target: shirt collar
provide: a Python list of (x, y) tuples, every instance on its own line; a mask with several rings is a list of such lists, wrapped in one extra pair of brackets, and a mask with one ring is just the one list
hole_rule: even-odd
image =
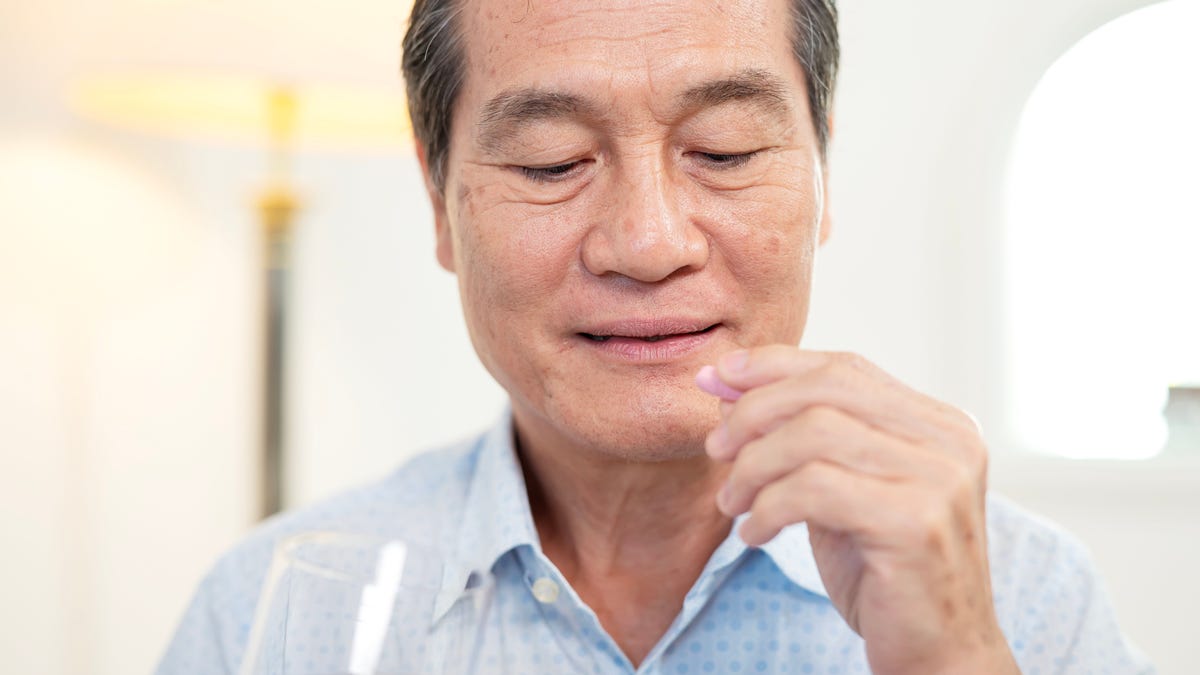
[[(511, 411), (507, 408), (494, 426), (482, 436), (477, 447), (474, 470), (468, 485), (460, 530), (451, 561), (445, 570), (442, 590), (435, 611), (435, 620), (444, 615), (464, 590), (471, 571), (489, 571), (502, 555), (522, 545), (538, 550), (540, 545), (532, 517), (523, 473), (516, 453)], [(802, 523), (787, 528), (760, 549), (788, 579), (802, 588), (825, 598), (829, 597), (821, 579), (810, 544), (806, 525)], [(739, 526), (748, 516), (744, 514), (736, 519), (728, 537), (716, 550), (705, 570), (714, 572), (741, 559), (748, 549), (737, 533)]]
[(821, 578), (810, 543), (806, 524), (801, 523), (784, 528), (776, 537), (764, 545), (753, 550), (745, 544), (737, 532), (750, 515), (742, 514), (736, 518), (726, 539), (719, 545), (701, 575), (701, 579), (718, 576), (748, 555), (760, 550), (788, 580), (803, 589), (828, 600), (829, 596)]
[(532, 518), (524, 478), (515, 449), (511, 412), (507, 408), (497, 423), (481, 437), (475, 451), (475, 463), (467, 488), (460, 530), (450, 560), (445, 568), (442, 590), (435, 611), (435, 620), (441, 617), (453, 604), (465, 587), (472, 571), (489, 571), (502, 555), (522, 545), (538, 548), (539, 542)]
[[(827, 599), (829, 596), (820, 575), (811, 546), (807, 527), (804, 522), (784, 528), (774, 539), (763, 545), (761, 549), (787, 578), (802, 588)], [(740, 516), (738, 525), (745, 516)], [(736, 536), (736, 526), (732, 536)]]

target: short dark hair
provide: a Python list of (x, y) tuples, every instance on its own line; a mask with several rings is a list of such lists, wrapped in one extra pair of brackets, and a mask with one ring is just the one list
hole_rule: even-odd
[[(465, 50), (457, 19), (465, 0), (415, 0), (403, 43), (402, 70), (406, 83), (409, 112), (417, 142), (423, 147), (434, 186), (439, 192), (443, 190), (453, 111), (465, 74)], [(828, 120), (839, 62), (839, 43), (835, 0), (788, 0), (791, 4), (793, 52), (806, 76), (808, 97), (813, 123), (822, 157), (826, 155), (830, 132)]]

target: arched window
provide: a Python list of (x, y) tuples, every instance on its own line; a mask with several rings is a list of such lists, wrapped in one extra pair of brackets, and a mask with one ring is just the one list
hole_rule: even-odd
[(1032, 93), (1021, 120), (1010, 165), (1005, 255), (1007, 344), (1010, 369), (1007, 408), (1015, 437), (1029, 449), (1074, 457), (1143, 458), (1157, 454), (1168, 437), (1163, 412), (1169, 385), (1200, 384), (1200, 0), (1171, 0), (1130, 13), (1092, 32), (1054, 63)]

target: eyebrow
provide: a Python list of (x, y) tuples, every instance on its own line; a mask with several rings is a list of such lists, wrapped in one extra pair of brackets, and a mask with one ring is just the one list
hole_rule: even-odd
[(792, 114), (792, 107), (789, 101), (788, 88), (784, 82), (774, 75), (766, 71), (758, 69), (746, 69), (732, 76), (702, 83), (687, 90), (679, 97), (681, 110), (693, 110), (712, 107), (731, 102), (748, 102), (762, 107), (773, 113), (785, 116)]
[[(513, 138), (523, 127), (539, 121), (573, 117), (599, 117), (601, 108), (596, 100), (569, 93), (532, 87), (502, 92), (489, 100), (483, 107), (478, 124), (479, 143), (484, 149), (494, 150)], [(792, 114), (786, 83), (765, 70), (745, 69), (733, 75), (701, 83), (688, 89), (677, 97), (675, 116), (702, 109), (714, 107), (731, 102), (746, 102), (763, 108), (770, 113), (786, 118)]]
[(514, 91), (503, 92), (490, 100), (485, 104), (478, 123), (480, 145), (486, 149), (495, 149), (511, 138), (523, 127), (535, 122), (543, 120), (595, 114), (595, 104), (581, 96), (536, 88), (527, 88)]

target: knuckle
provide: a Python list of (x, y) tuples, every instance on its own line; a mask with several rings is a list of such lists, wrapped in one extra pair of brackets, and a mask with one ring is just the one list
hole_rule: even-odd
[(762, 441), (751, 441), (743, 447), (730, 472), (728, 479), (731, 484), (744, 487), (751, 487), (759, 485), (766, 466)]
[(726, 479), (726, 483), (732, 490), (737, 491), (741, 489), (741, 487), (747, 483), (747, 471), (746, 464), (743, 457), (739, 457), (734, 463)]
[(835, 352), (835, 361), (844, 369), (852, 372), (861, 373), (866, 373), (871, 372), (874, 368), (874, 364), (862, 355), (860, 353), (847, 351)]
[(811, 450), (819, 450), (828, 446), (830, 440), (834, 435), (833, 429), (828, 420), (817, 414), (808, 413), (797, 423), (796, 446)]
[(797, 509), (803, 494), (790, 489), (785, 480), (768, 486), (761, 491), (754, 504), (754, 510), (765, 518), (764, 520), (773, 524), (782, 524), (788, 519), (789, 515)]
[(808, 440), (815, 442), (828, 442), (836, 433), (840, 420), (840, 416), (837, 410), (829, 405), (818, 404), (806, 407), (799, 415), (797, 423), (798, 433)]
[(816, 370), (822, 380), (827, 380), (835, 382), (841, 382), (848, 374), (848, 368), (845, 362), (841, 357), (833, 356), (820, 365)]
[(822, 367), (827, 366), (838, 358), (840, 352), (830, 351), (815, 351), (811, 353), (815, 363), (815, 367)]
[(820, 378), (837, 387), (846, 387), (863, 379), (865, 375), (869, 374), (871, 367), (864, 357), (852, 352), (833, 352), (827, 361), (820, 365), (817, 369)]
[(744, 438), (747, 434), (748, 422), (753, 412), (743, 405), (740, 399), (732, 411), (728, 415), (723, 422), (725, 429), (725, 439), (726, 444), (732, 447), (738, 439)]
[(766, 430), (769, 421), (768, 412), (763, 406), (757, 391), (751, 390), (737, 402), (727, 419), (726, 423), (732, 435), (747, 438), (754, 438), (762, 435)]
[(976, 441), (970, 445), (968, 457), (969, 467), (976, 480), (985, 480), (987, 475), (990, 461), (990, 452), (986, 445), (981, 442)]
[(933, 492), (940, 495), (942, 499), (954, 500), (973, 489), (975, 482), (975, 473), (971, 464), (950, 456), (937, 456), (933, 466), (935, 485)]
[(867, 361), (861, 354), (854, 352), (842, 352), (842, 359), (846, 365), (860, 370), (865, 368)]
[(964, 467), (974, 479), (986, 475), (989, 459), (989, 451), (987, 446), (978, 435), (970, 435), (962, 440), (960, 444), (962, 450), (961, 455)]
[(943, 539), (951, 521), (950, 510), (946, 501), (939, 498), (925, 498), (920, 501), (913, 515), (913, 522), (912, 533), (920, 542), (936, 542)]
[(832, 479), (831, 466), (824, 461), (818, 460), (808, 464), (796, 473), (795, 481), (796, 492), (806, 495), (814, 495), (818, 498), (829, 491)]
[(844, 455), (853, 466), (864, 467), (868, 467), (868, 471), (875, 472), (884, 470), (878, 457), (879, 451), (879, 446), (873, 446), (865, 442), (847, 444), (843, 449)]
[(955, 463), (949, 473), (949, 479), (946, 486), (950, 503), (959, 504), (974, 497), (976, 480), (974, 471), (965, 464)]
[(984, 487), (984, 481), (971, 465), (946, 459), (940, 468), (938, 484), (934, 489), (928, 491), (927, 502), (923, 507), (926, 512), (922, 516), (926, 529), (933, 528), (940, 532), (946, 532), (957, 524), (967, 522), (981, 500)]
[(812, 453), (814, 448), (814, 444), (808, 441), (800, 434), (789, 434), (789, 439), (783, 449), (783, 454), (786, 461), (789, 466), (794, 468), (802, 466), (808, 459)]
[(760, 497), (755, 504), (756, 510), (760, 510), (765, 514), (777, 514), (787, 509), (790, 504), (790, 498), (787, 492), (778, 485), (772, 485), (765, 489), (760, 493)]

